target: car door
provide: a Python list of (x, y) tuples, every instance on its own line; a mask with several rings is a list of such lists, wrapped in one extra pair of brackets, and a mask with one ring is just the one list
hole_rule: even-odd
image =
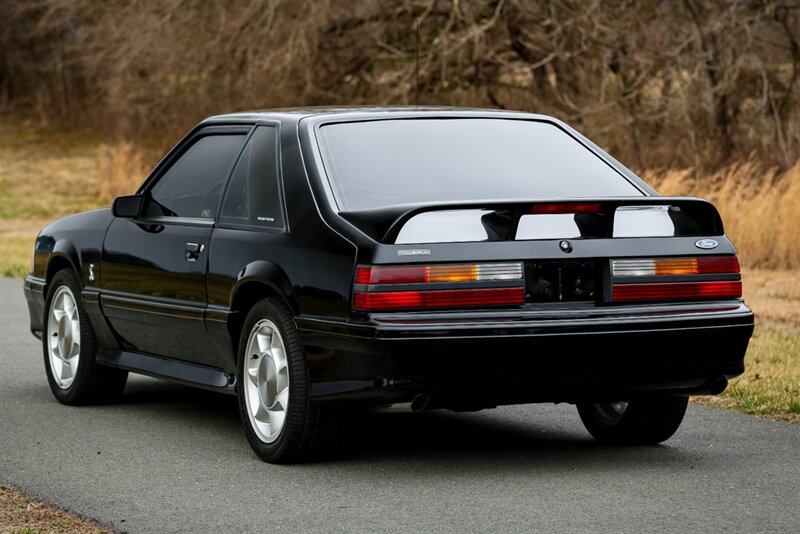
[(207, 304), (206, 279), (210, 238), (225, 181), (249, 131), (248, 127), (217, 127), (203, 128), (181, 144), (167, 162), (144, 186), (144, 204), (141, 215), (135, 219), (116, 218), (109, 227), (104, 243), (101, 268), (101, 300), (104, 311), (112, 327), (128, 349), (217, 367), (221, 366), (220, 358), (214, 349), (204, 323), (204, 315)]

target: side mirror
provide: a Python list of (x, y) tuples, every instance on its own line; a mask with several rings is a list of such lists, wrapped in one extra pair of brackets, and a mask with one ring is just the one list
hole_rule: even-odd
[(144, 196), (140, 194), (117, 197), (113, 202), (112, 207), (112, 212), (115, 217), (126, 218), (135, 218), (139, 216), (143, 207)]

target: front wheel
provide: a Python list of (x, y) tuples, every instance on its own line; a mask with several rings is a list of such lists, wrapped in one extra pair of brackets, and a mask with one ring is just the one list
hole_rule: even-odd
[(336, 425), (334, 415), (314, 405), (310, 402), (308, 373), (304, 351), (299, 339), (290, 310), (281, 302), (274, 299), (268, 299), (255, 304), (248, 314), (244, 323), (239, 343), (237, 393), (240, 414), (247, 438), (254, 452), (265, 461), (279, 463), (304, 461), (331, 451), (334, 442)]
[(95, 361), (96, 352), (94, 332), (80, 297), (80, 288), (77, 278), (71, 269), (61, 269), (52, 279), (46, 302), (45, 330), (42, 337), (44, 361), (48, 382), (53, 394), (60, 403), (69, 405), (88, 404), (113, 401), (122, 394), (127, 380), (128, 372), (123, 370), (97, 365)]
[(688, 405), (688, 396), (632, 400), (624, 402), (578, 403), (577, 408), (583, 424), (592, 436), (601, 443), (620, 445), (653, 445), (669, 439), (678, 429), (683, 419)]

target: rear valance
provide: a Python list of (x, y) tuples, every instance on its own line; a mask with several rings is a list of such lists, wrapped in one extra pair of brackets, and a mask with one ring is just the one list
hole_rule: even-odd
[[(660, 209), (670, 225), (669, 236), (719, 236), (724, 234), (722, 221), (716, 208), (706, 200), (688, 197), (624, 197), (616, 198), (561, 200), (514, 200), (483, 202), (457, 202), (417, 205), (406, 205), (367, 210), (340, 212), (341, 216), (376, 241), (395, 244), (408, 224), (426, 214), (463, 212), (476, 220), (482, 237), (459, 239), (425, 239), (425, 229), (441, 233), (434, 221), (427, 221), (414, 231), (415, 237), (404, 237), (400, 242), (473, 241), (508, 241), (518, 239), (557, 238), (607, 238), (624, 235), (619, 233), (621, 228), (620, 213), (624, 212), (629, 215), (639, 209), (643, 211)], [(550, 229), (551, 234), (532, 232), (528, 229), (527, 216), (566, 217), (572, 226), (574, 235), (558, 235), (559, 229)], [(615, 233), (615, 224), (620, 227)], [(553, 226), (553, 220), (546, 223)]]

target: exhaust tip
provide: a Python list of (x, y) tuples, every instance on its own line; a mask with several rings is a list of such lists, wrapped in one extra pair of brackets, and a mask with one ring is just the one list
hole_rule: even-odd
[(418, 394), (413, 398), (411, 403), (410, 408), (412, 412), (420, 412), (426, 409), (430, 401), (429, 395), (425, 394)]
[(728, 381), (726, 377), (721, 377), (711, 382), (709, 389), (709, 393), (713, 395), (717, 395), (721, 393), (726, 389), (728, 385)]
[(426, 394), (417, 394), (410, 402), (392, 403), (393, 404), (375, 406), (371, 409), (376, 412), (387, 413), (416, 413), (424, 411), (428, 408), (430, 400), (430, 396)]

